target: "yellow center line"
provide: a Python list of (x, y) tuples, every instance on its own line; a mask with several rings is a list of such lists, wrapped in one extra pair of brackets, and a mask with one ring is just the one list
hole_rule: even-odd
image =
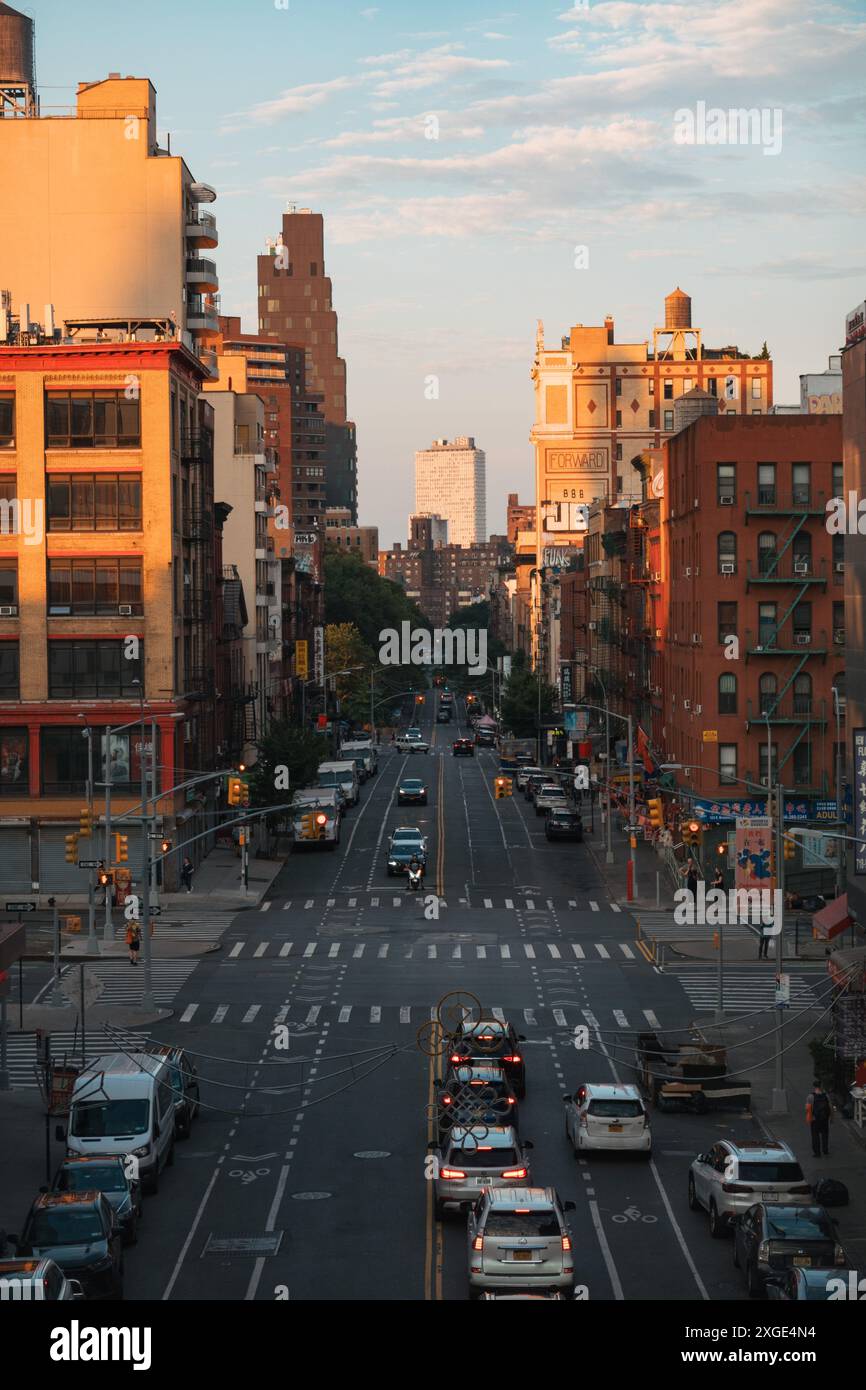
[(437, 796), (437, 886), (436, 891), (438, 896), (444, 897), (444, 868), (445, 846), (444, 809), (444, 759), (440, 759), (438, 771)]

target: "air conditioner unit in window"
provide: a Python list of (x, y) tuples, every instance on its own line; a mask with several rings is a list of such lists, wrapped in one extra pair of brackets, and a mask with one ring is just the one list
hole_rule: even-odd
[(698, 704), (694, 706), (694, 711), (696, 715), (700, 715), (702, 712), (702, 704)]
[(720, 569), (721, 574), (735, 574), (735, 566), (734, 562), (722, 562)]
[(798, 645), (809, 645), (811, 642), (811, 634), (805, 633), (795, 633), (795, 643)]
[(719, 505), (734, 505), (735, 497), (731, 494), (724, 494), (719, 496)]
[(809, 569), (808, 562), (802, 561), (796, 561), (794, 565), (794, 572), (798, 574), (807, 574)]
[(701, 636), (697, 633), (692, 633), (692, 643), (697, 644), (701, 642)]
[(835, 572), (838, 573), (843, 573), (845, 568), (845, 561), (837, 561), (834, 566)]
[(121, 616), (132, 616), (133, 610), (132, 605), (118, 605), (118, 614)]
[(595, 631), (597, 627), (596, 622), (590, 621), (587, 625), (589, 631)]
[(845, 644), (845, 629), (835, 629), (833, 635), (834, 644)]
[(662, 629), (656, 627), (655, 632), (655, 637), (658, 639), (662, 637)]
[(16, 617), (18, 614), (18, 610), (17, 606), (11, 605), (6, 606), (0, 606), (0, 617)]
[(692, 573), (691, 567), (686, 567), (684, 572), (686, 577), (691, 577), (691, 573)]
[(687, 710), (691, 707), (689, 699), (683, 699), (683, 708)]

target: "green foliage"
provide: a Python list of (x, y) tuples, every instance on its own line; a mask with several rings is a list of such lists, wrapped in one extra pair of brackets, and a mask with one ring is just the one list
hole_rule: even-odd
[[(249, 773), (250, 797), (251, 805), (260, 807), (288, 802), (296, 790), (314, 782), (318, 765), (327, 759), (330, 753), (329, 741), (324, 737), (285, 722), (273, 723), (268, 733), (258, 744), (258, 760)], [(288, 768), (289, 789), (276, 785), (286, 779), (279, 771), (283, 768)], [(273, 819), (282, 819), (283, 813)]]
[(758, 355), (757, 360), (769, 360), (771, 356), (766, 340), (764, 340), (761, 351)]
[[(516, 737), (529, 737), (537, 734), (538, 718), (539, 684), (536, 674), (523, 665), (512, 668), (512, 674), (502, 690), (502, 726)], [(557, 691), (543, 680), (541, 686), (541, 714), (542, 722), (553, 718)]]
[(400, 629), (401, 622), (409, 620), (412, 626), (429, 630), (430, 624), (415, 603), (409, 600), (400, 586), (382, 577), (358, 556), (330, 546), (326, 548), (324, 567), (325, 587), (325, 620), (328, 625), (354, 624), (364, 642), (378, 653), (381, 630), (388, 628)]

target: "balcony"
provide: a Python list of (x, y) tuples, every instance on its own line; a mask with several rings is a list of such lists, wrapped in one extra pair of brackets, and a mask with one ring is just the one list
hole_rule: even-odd
[(745, 492), (745, 508), (746, 516), (806, 516), (823, 518), (826, 513), (827, 496), (823, 489), (817, 490), (804, 487), (797, 487), (786, 490), (770, 487), (760, 487), (756, 493)]
[(808, 725), (826, 726), (827, 716), (823, 706), (824, 702), (817, 702), (809, 696), (800, 696), (787, 692), (773, 709), (776, 697), (767, 697), (765, 702), (767, 710), (773, 710), (768, 714), (762, 707), (762, 702), (747, 700), (747, 727), (752, 724), (789, 725), (797, 726)]
[(212, 293), (217, 291), (219, 287), (219, 281), (215, 262), (206, 258), (186, 258), (186, 282), (188, 286), (194, 286), (197, 293), (208, 292)]
[[(794, 631), (789, 625), (784, 633), (755, 631), (750, 629), (745, 629), (746, 655), (760, 657), (818, 656), (826, 658), (828, 650), (828, 635), (826, 630), (807, 632), (800, 630)], [(844, 644), (844, 634), (842, 634), (842, 644)]]
[(193, 218), (187, 222), (185, 230), (186, 237), (192, 242), (195, 248), (206, 249), (214, 249), (219, 245), (219, 238), (216, 220), (212, 213), (200, 212), (198, 218)]
[(217, 300), (210, 302), (193, 295), (188, 300), (186, 308), (186, 327), (192, 334), (215, 335), (219, 332), (219, 304)]
[(823, 558), (818, 566), (807, 560), (786, 554), (779, 565), (771, 568), (767, 561), (756, 564), (749, 558), (746, 562), (746, 572), (747, 586), (771, 584), (792, 585), (827, 585), (827, 562)]

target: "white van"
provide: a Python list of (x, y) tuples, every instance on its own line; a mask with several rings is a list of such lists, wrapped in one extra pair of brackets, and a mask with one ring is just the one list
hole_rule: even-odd
[(322, 788), (337, 786), (341, 787), (345, 796), (348, 805), (356, 805), (359, 799), (360, 789), (360, 780), (354, 760), (326, 762), (320, 765), (317, 772), (317, 778), (318, 786)]
[(353, 740), (342, 743), (340, 754), (340, 759), (352, 758), (356, 764), (362, 781), (371, 776), (378, 770), (378, 758), (376, 746), (368, 741)]
[(68, 1156), (132, 1155), (137, 1161), (139, 1178), (145, 1191), (157, 1192), (161, 1169), (174, 1160), (174, 1095), (170, 1070), (164, 1058), (144, 1053), (100, 1055), (78, 1075), (73, 1088), (68, 1128), (65, 1136)]
[[(307, 843), (314, 839), (334, 849), (340, 840), (341, 816), (345, 801), (342, 788), (337, 786), (328, 788), (315, 788), (298, 790), (293, 797), (290, 813), (295, 843)], [(311, 813), (316, 817), (324, 816), (324, 821), (317, 820), (313, 828), (308, 819)]]

